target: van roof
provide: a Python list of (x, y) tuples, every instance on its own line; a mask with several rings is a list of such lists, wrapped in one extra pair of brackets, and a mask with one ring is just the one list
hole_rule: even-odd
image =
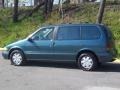
[[(90, 23), (71, 24), (71, 23), (70, 24), (69, 23), (68, 24), (56, 24), (56, 25), (48, 25), (48, 26), (80, 26), (81, 25), (81, 26), (86, 26), (87, 25), (87, 26), (104, 26), (104, 24), (93, 24), (92, 23), (90, 24)], [(47, 26), (47, 25), (46, 25)]]

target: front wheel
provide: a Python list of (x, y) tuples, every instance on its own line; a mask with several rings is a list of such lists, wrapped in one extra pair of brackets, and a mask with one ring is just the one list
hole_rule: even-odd
[(78, 59), (78, 67), (82, 69), (83, 70), (88, 71), (92, 71), (96, 69), (98, 65), (96, 57), (94, 55), (90, 53), (84, 53), (80, 55)]
[(10, 57), (11, 63), (16, 66), (20, 66), (24, 64), (25, 64), (25, 58), (23, 52), (19, 50), (15, 50), (11, 52)]

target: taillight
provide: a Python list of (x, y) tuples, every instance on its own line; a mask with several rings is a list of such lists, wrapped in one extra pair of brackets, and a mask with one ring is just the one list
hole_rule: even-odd
[(114, 43), (109, 43), (111, 42), (107, 43), (106, 48), (107, 46), (107, 50), (111, 50), (112, 48), (112, 44)]

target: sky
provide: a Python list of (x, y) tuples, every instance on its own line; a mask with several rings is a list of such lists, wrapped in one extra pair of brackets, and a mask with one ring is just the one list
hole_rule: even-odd
[(57, 4), (58, 2), (58, 0), (54, 0), (54, 3)]

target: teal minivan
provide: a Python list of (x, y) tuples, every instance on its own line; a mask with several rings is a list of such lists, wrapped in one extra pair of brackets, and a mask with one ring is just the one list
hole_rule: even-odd
[(5, 59), (10, 59), (11, 63), (16, 66), (25, 65), (26, 61), (33, 60), (53, 61), (72, 61), (77, 63), (78, 67), (84, 70), (88, 71), (95, 70), (100, 63), (110, 62), (114, 61), (116, 55), (116, 51), (114, 41), (112, 34), (108, 28), (104, 25), (96, 24), (62, 24), (60, 25), (53, 25), (40, 28), (32, 34), (28, 36), (28, 37), (24, 39), (13, 43), (4, 47), (4, 50), (2, 54)]

